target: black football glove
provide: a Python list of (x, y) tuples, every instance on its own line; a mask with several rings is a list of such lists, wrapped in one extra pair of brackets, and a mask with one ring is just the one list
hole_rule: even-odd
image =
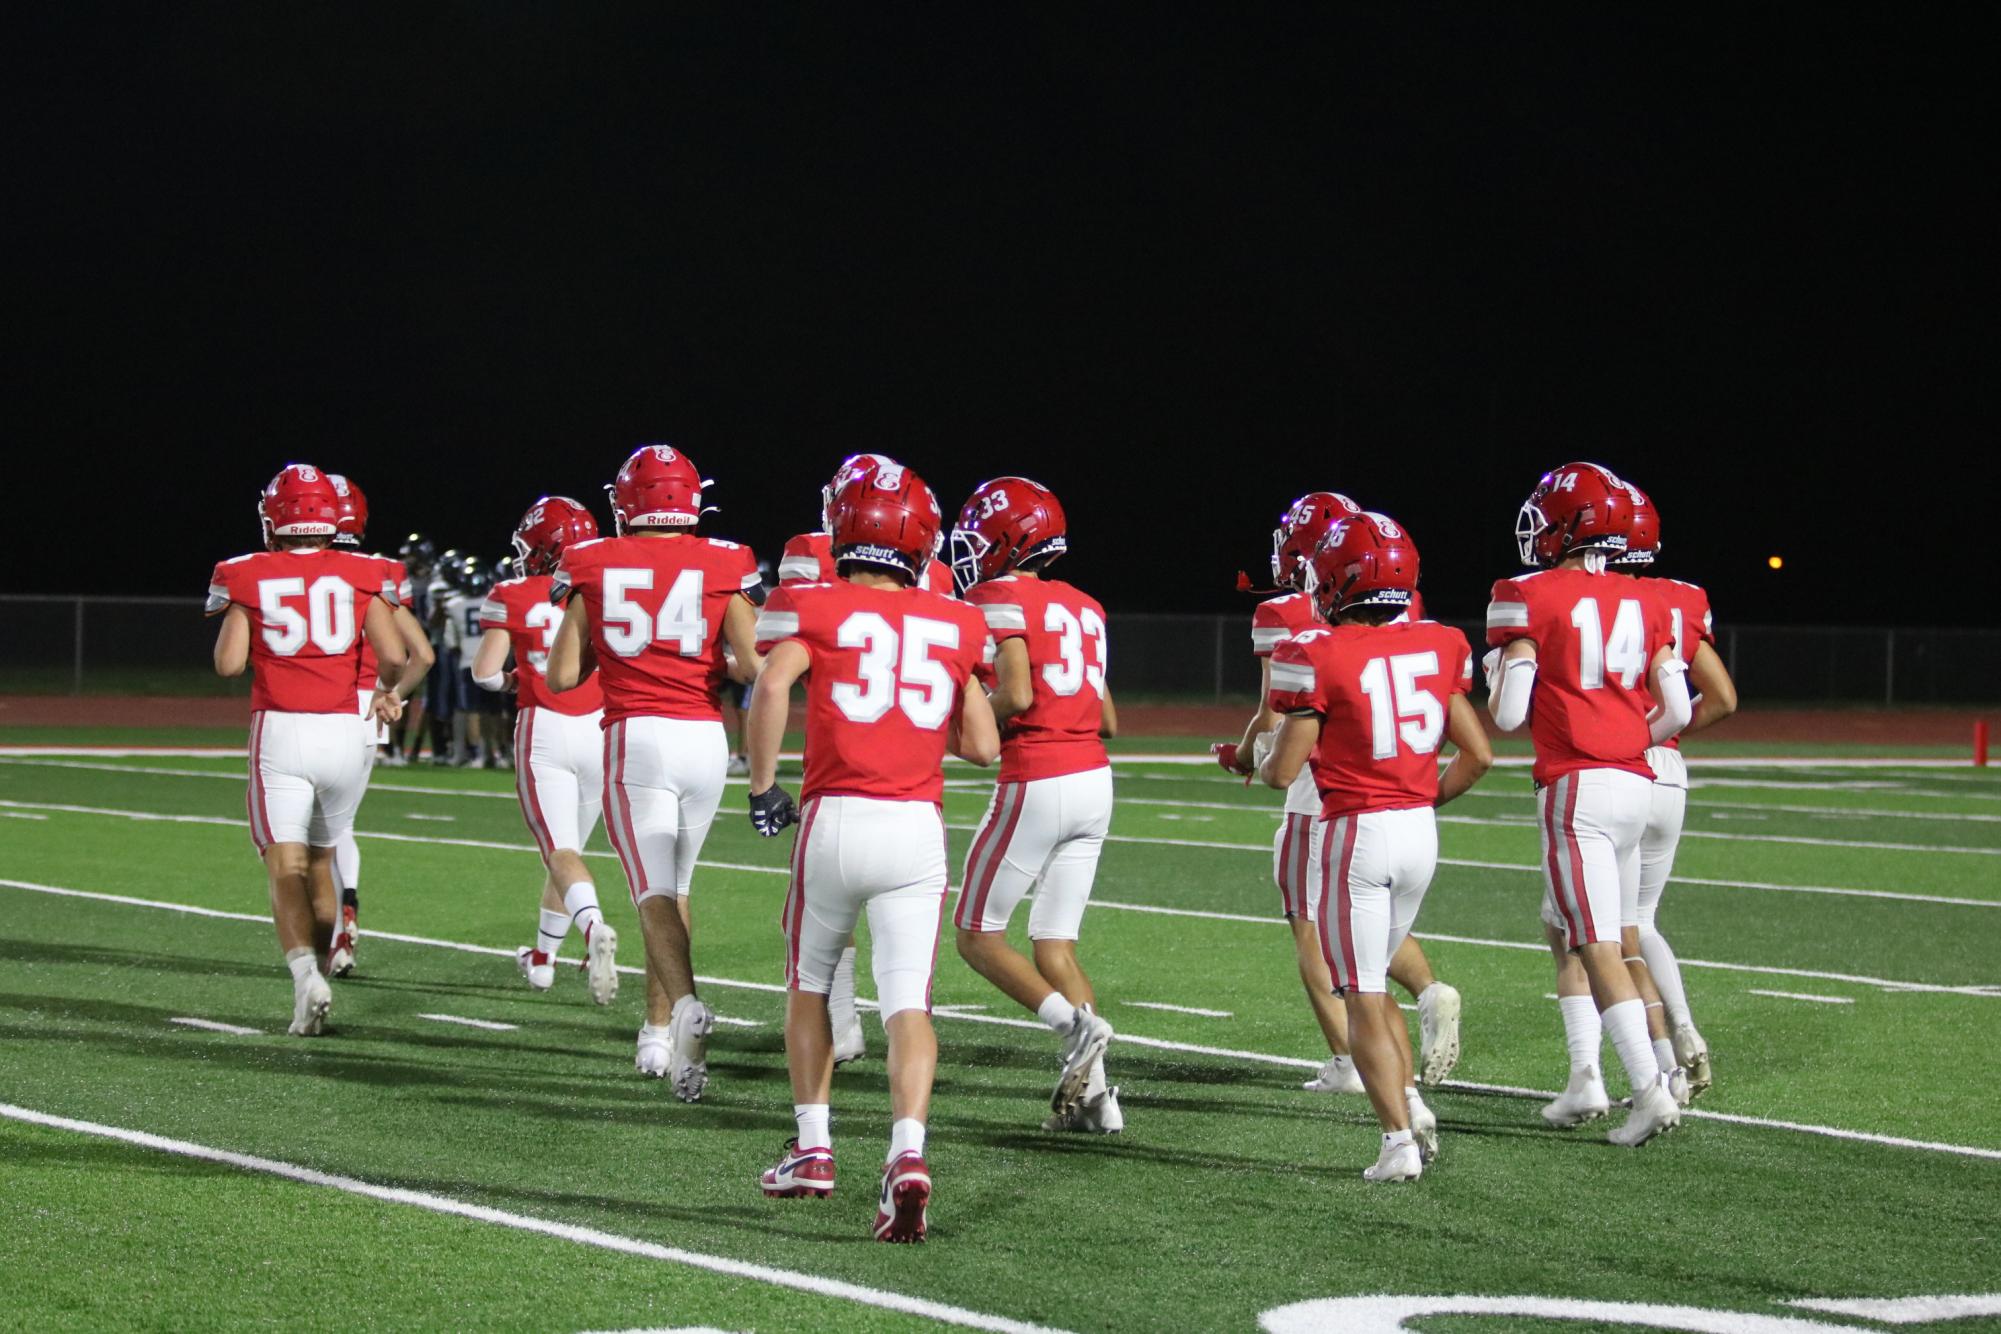
[(792, 796), (775, 783), (763, 792), (749, 794), (750, 818), (759, 835), (767, 838), (776, 836), (789, 826), (798, 821), (798, 810)]

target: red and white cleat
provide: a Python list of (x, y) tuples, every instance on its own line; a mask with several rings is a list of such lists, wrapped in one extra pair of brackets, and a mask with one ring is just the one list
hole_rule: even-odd
[(772, 1198), (828, 1198), (835, 1187), (835, 1162), (831, 1149), (822, 1147), (800, 1148), (798, 1139), (789, 1139), (778, 1163), (762, 1172), (760, 1184), (764, 1194)]
[(518, 968), (531, 989), (538, 991), (547, 991), (553, 984), (554, 976), (553, 955), (529, 946), (517, 948), (516, 955)]
[(922, 1243), (926, 1240), (928, 1202), (931, 1192), (931, 1180), (925, 1160), (917, 1153), (905, 1152), (885, 1166), (878, 1211), (872, 1234), (877, 1240), (894, 1243)]
[(343, 905), (341, 912), (341, 923), (335, 935), (329, 955), (329, 976), (336, 978), (347, 977), (354, 972), (356, 964), (356, 945), (358, 930), (356, 911), (353, 907)]

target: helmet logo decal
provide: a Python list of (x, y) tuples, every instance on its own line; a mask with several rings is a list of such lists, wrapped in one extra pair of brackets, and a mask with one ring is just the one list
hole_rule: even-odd
[(317, 470), (309, 465), (298, 465), (296, 472), (298, 480), (309, 483), (317, 481), (319, 477)]
[(678, 456), (676, 452), (671, 446), (663, 445), (651, 446), (654, 457), (663, 464), (671, 464), (675, 462)]
[(878, 467), (873, 482), (878, 489), (894, 491), (900, 490), (903, 484), (905, 469), (901, 464), (889, 463)]

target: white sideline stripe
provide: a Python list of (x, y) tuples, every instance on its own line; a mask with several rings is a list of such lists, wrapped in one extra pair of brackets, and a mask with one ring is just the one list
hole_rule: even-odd
[(749, 1028), (764, 1027), (763, 1023), (760, 1021), (719, 1014), (712, 1011), (712, 1018), (715, 1023), (736, 1027)]
[(1942, 1322), (2001, 1314), (2001, 1293), (1913, 1296), (1885, 1299), (1781, 1299), (1782, 1304), (1836, 1315), (1855, 1316), (1887, 1324)]
[[(1810, 1124), (1690, 1109), (1683, 1114), (1750, 1126), (1785, 1129), (1803, 1133), (1982, 1158), (2001, 1160), (2001, 1150), (1912, 1139)], [(245, 913), (227, 912), (171, 902), (0, 879), (0, 885), (51, 894), (265, 925), (268, 919)], [(1322, 1063), (1316, 1060), (1165, 1040), (1120, 1032), (1112, 1040), (1152, 1049), (1211, 1056), (1289, 1068), (1318, 1070)], [(509, 949), (370, 930), (361, 933), (375, 938), (508, 959), (515, 957)], [(958, 1012), (946, 1006), (933, 1011), (936, 1017), (1046, 1032), (1046, 1026), (1038, 1020)], [(1558, 1096), (1553, 1091), (1453, 1080), (1445, 1086), (1543, 1100)], [(699, 975), (697, 981), (706, 985), (782, 994), (787, 990), (783, 985)], [(639, 974), (640, 968), (621, 965), (620, 972)], [(857, 999), (862, 1008), (877, 1008), (874, 1002)], [(1543, 946), (1521, 945), (1525, 948), (1540, 951)]]
[(446, 823), (455, 822), (456, 817), (448, 815), (429, 814), (410, 812), (405, 814), (405, 818), (412, 821)]
[(262, 1030), (193, 1017), (173, 1017), (168, 1021), (175, 1025), (242, 1036), (262, 1036)]
[[(1803, 770), (1856, 769), (1973, 769), (1970, 758), (1919, 757), (1902, 758), (1875, 756), (1870, 757), (1692, 756), (1687, 758), (1691, 769), (1798, 769)], [(1215, 766), (1218, 762), (1212, 754), (1186, 755), (1121, 753), (1110, 756), (1113, 765)], [(1495, 767), (1526, 768), (1534, 763), (1530, 756), (1508, 755), (1495, 757)]]
[(30, 821), (44, 821), (48, 819), (46, 815), (30, 812), (6, 811), (0, 814), (8, 818)]
[[(1934, 853), (2001, 856), (2001, 847), (1983, 847), (1919, 844), (1887, 841), (1822, 838), (1805, 836), (1740, 833), (1683, 828), (1681, 837), (1685, 839), (1705, 839), (1741, 843), (1765, 843), (1799, 845), (1818, 847), (1922, 853)], [(1530, 829), (1536, 827), (1533, 820), (1445, 815), (1437, 815), (1438, 823)]]
[(64, 1117), (0, 1102), (0, 1115), (15, 1121), (123, 1142), (137, 1147), (215, 1163), (373, 1199), (646, 1258), (681, 1265), (998, 1334), (1046, 1334), (1049, 1328), (840, 1280), (666, 1246), (595, 1229), (518, 1214), (423, 1191), (384, 1186), (280, 1161), (119, 1127)]
[(1826, 1004), (1854, 1004), (1854, 998), (1785, 991), (1750, 988), (1747, 994)]
[(493, 1031), (518, 1031), (519, 1025), (441, 1013), (420, 1012), (415, 1017), (431, 1021)]
[(200, 758), (247, 758), (247, 750), (241, 747), (127, 747), (9, 745), (0, 747), (0, 757), (66, 756), (115, 758), (126, 757)]
[(1206, 1008), (1185, 1006), (1156, 1002), (1124, 1000), (1121, 1004), (1139, 1008), (1215, 1018), (1233, 1018), (1233, 1012)]
[[(1877, 808), (1820, 806), (1770, 803), (1713, 801), (1690, 799), (1689, 811), (1707, 810), (1851, 817), (1859, 819), (1892, 818), (1971, 823), (2001, 823), (2001, 815), (1991, 814), (1893, 810)], [(1119, 794), (1117, 805), (1212, 810), (1279, 817), (1284, 813), (1279, 805), (1185, 799), (1141, 797)], [(1534, 794), (1474, 788), (1462, 796), (1532, 804)], [(1441, 821), (1484, 823), (1475, 817), (1439, 817)], [(1928, 794), (1899, 789), (1891, 795), (1921, 797)], [(1935, 794), (1959, 800), (1963, 794)], [(126, 766), (101, 766), (129, 772)], [(1709, 835), (1713, 837), (1740, 837), (1735, 835)]]

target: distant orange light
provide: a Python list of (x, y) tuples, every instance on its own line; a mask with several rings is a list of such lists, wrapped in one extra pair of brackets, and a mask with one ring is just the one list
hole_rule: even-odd
[(1784, 564), (1783, 558), (1778, 555), (1773, 555), (1768, 558), (1767, 563), (1769, 568), (1776, 571), (1782, 569)]

